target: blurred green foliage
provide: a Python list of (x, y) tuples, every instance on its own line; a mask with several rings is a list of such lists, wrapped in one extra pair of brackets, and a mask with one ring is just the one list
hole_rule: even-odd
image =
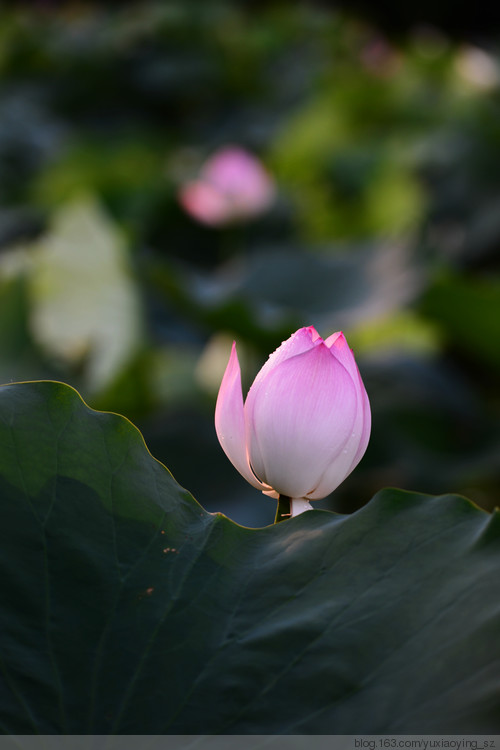
[[(423, 492), (459, 492), (489, 509), (498, 502), (500, 483), (500, 404), (497, 385), (500, 363), (500, 57), (494, 50), (453, 42), (431, 29), (416, 29), (396, 43), (352, 16), (307, 6), (246, 8), (229, 3), (148, 2), (110, 7), (83, 2), (4, 7), (0, 15), (0, 369), (3, 382), (50, 377), (72, 383), (94, 407), (122, 412), (138, 423), (151, 450), (209, 510), (221, 510), (245, 525), (272, 523), (274, 503), (246, 485), (221, 453), (212, 424), (215, 397), (233, 335), (237, 338), (247, 386), (270, 351), (300, 325), (314, 324), (323, 336), (343, 328), (354, 350), (372, 402), (373, 432), (368, 452), (356, 471), (323, 506), (348, 511), (366, 502), (382, 485), (395, 485)], [(176, 197), (181, 184), (194, 176), (205, 159), (224, 144), (237, 144), (260, 156), (278, 185), (278, 197), (271, 209), (255, 221), (213, 229), (201, 226), (183, 212)]]

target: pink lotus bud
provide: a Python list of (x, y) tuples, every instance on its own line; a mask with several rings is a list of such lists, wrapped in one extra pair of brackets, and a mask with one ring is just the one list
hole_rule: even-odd
[(201, 222), (213, 226), (221, 225), (235, 221), (248, 219), (258, 215), (264, 211), (272, 204), (275, 194), (275, 189), (273, 181), (260, 162), (250, 154), (238, 147), (226, 147), (218, 152), (205, 163), (197, 180), (189, 182), (180, 189), (179, 202), (192, 217)]
[(240, 370), (235, 343), (218, 394), (215, 416), (216, 432), (222, 447), (231, 462), (248, 482), (272, 497), (283, 495), (292, 498), (292, 516), (310, 508), (309, 501), (322, 498), (332, 492), (353, 470), (364, 454), (370, 436), (371, 416), (369, 401), (353, 355), (342, 333), (337, 331), (324, 341), (312, 326), (299, 329), (273, 353), (257, 375), (243, 404)]

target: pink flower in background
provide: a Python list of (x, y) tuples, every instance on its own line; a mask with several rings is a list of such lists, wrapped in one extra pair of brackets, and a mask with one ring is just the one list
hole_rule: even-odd
[(309, 501), (322, 498), (331, 493), (350, 473), (362, 458), (368, 443), (371, 425), (371, 415), (369, 401), (353, 355), (342, 332), (334, 333), (324, 341), (312, 326), (299, 329), (273, 353), (257, 375), (243, 404), (240, 370), (235, 343), (220, 387), (215, 414), (217, 436), (225, 453), (236, 468), (249, 483), (271, 496), (285, 495), (292, 498), (291, 511), (294, 516), (310, 508)]
[(227, 147), (220, 150), (207, 161), (201, 170), (198, 179), (186, 183), (179, 192), (179, 200), (184, 209), (195, 219), (208, 225), (216, 226), (252, 218), (260, 214), (270, 207), (275, 197), (275, 189), (274, 182), (261, 163), (253, 156), (239, 147)]

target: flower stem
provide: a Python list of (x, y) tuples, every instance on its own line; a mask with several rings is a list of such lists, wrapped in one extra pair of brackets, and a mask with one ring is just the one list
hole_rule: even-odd
[(290, 497), (285, 495), (280, 494), (278, 500), (276, 515), (274, 523), (278, 523), (290, 517)]

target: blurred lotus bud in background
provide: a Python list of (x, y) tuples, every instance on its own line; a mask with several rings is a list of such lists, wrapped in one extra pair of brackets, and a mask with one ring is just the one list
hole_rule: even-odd
[(275, 196), (275, 186), (273, 180), (259, 160), (242, 148), (231, 146), (217, 151), (203, 166), (197, 179), (184, 183), (179, 192), (179, 200), (183, 208), (197, 221), (212, 226), (216, 226), (251, 219), (266, 211), (273, 203)]

